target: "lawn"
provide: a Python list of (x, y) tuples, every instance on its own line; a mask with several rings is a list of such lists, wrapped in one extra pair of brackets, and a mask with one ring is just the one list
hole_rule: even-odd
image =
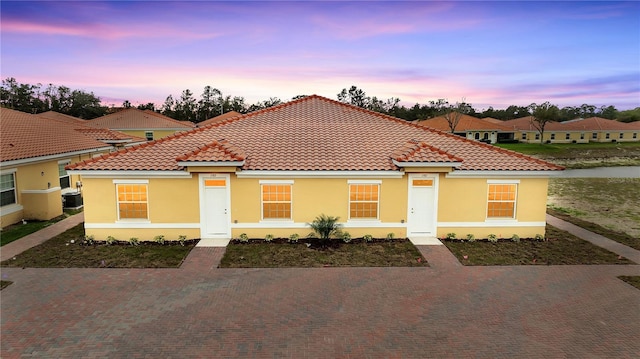
[(554, 214), (577, 225), (634, 248), (640, 250), (640, 202), (640, 178), (631, 179), (627, 178), (553, 178), (549, 180), (548, 199), (548, 206), (550, 213)]
[(65, 210), (64, 214), (47, 221), (27, 221), (26, 224), (20, 223), (15, 224), (2, 229), (0, 233), (0, 246), (3, 246), (14, 241), (64, 219), (72, 215), (82, 212), (81, 208), (80, 210)]
[(462, 264), (473, 266), (506, 265), (585, 265), (608, 264), (635, 264), (626, 258), (621, 258), (616, 254), (576, 237), (569, 233), (547, 225), (547, 241), (523, 240), (517, 243), (507, 239), (492, 243), (485, 241), (466, 242), (458, 241), (444, 241), (445, 245), (458, 259)]
[(638, 289), (640, 289), (640, 276), (620, 276), (616, 278), (618, 278), (631, 285)]
[(427, 262), (415, 246), (408, 239), (396, 239), (392, 240), (379, 240), (369, 243), (358, 240), (348, 243), (337, 242), (331, 247), (324, 249), (317, 249), (313, 247), (308, 247), (306, 242), (291, 244), (281, 240), (276, 243), (268, 243), (263, 240), (252, 240), (247, 243), (232, 242), (228, 245), (219, 267), (224, 268), (268, 268), (293, 267), (405, 267), (428, 266)]
[(640, 165), (640, 142), (627, 142), (623, 143), (595, 143), (573, 144), (550, 144), (528, 143), (496, 144), (496, 146), (518, 152), (534, 156), (554, 162), (570, 168), (584, 168), (608, 166), (625, 166)]
[(7, 267), (42, 267), (65, 268), (152, 268), (179, 267), (196, 243), (194, 240), (188, 241), (183, 246), (178, 243), (172, 243), (166, 242), (162, 245), (144, 242), (136, 246), (125, 244), (108, 245), (104, 244), (83, 245), (84, 233), (83, 223), (47, 241), (20, 254), (13, 259), (2, 262), (0, 265)]

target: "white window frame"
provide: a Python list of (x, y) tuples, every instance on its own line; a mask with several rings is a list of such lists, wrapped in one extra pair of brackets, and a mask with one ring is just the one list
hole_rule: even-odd
[(565, 136), (565, 140), (569, 140), (570, 138), (570, 133), (566, 133)]
[[(272, 222), (293, 222), (293, 194), (293, 190), (294, 180), (259, 180), (260, 190), (260, 201), (261, 221)], [(269, 201), (266, 203), (284, 203), (289, 202), (290, 206), (290, 218), (264, 218), (264, 203), (263, 186), (266, 185), (290, 185), (290, 201)]]
[(154, 139), (154, 132), (152, 131), (145, 131), (145, 137), (147, 141), (153, 141)]
[(605, 139), (610, 139), (610, 133), (605, 133)]
[(598, 135), (597, 132), (593, 132), (592, 135), (591, 139), (592, 138), (593, 139), (597, 139)]
[(555, 133), (552, 132), (550, 135), (550, 139), (553, 140), (555, 140)]
[(13, 180), (13, 186), (12, 188), (4, 189), (5, 190), (0, 189), (0, 192), (6, 192), (13, 191), (13, 195), (14, 200), (13, 203), (11, 203), (1, 206), (5, 207), (17, 205), (17, 185), (16, 174), (15, 176), (16, 170), (14, 169), (11, 170), (3, 170), (0, 174), (0, 175), (4, 176), (7, 175), (11, 175)]
[(625, 133), (621, 132), (619, 134), (619, 139), (624, 139), (624, 134)]
[[(133, 222), (140, 223), (150, 223), (150, 208), (149, 180), (113, 180), (115, 190), (117, 219), (116, 223), (120, 223), (124, 222), (129, 223)], [(118, 196), (118, 185), (127, 185), (129, 184), (142, 185), (146, 185), (147, 189), (146, 194), (147, 192), (147, 218), (126, 218), (122, 219), (120, 216), (120, 202)]]
[(527, 140), (527, 133), (525, 132), (523, 132), (521, 136), (522, 141), (523, 140)]
[[(63, 190), (67, 188), (72, 188), (71, 177), (68, 173), (63, 167), (71, 163), (71, 160), (67, 159), (68, 160), (62, 160), (58, 161), (58, 166), (59, 184), (61, 189)], [(67, 187), (63, 187), (61, 181), (64, 177), (68, 177), (69, 186)], [(61, 164), (62, 166), (62, 171), (64, 171), (65, 175), (60, 176), (61, 168)]]
[[(512, 220), (516, 220), (517, 216), (518, 197), (520, 180), (488, 180), (487, 185), (486, 206), (485, 211), (486, 221), (497, 221)], [(510, 201), (489, 201), (489, 189), (491, 185), (502, 185), (500, 184), (511, 185), (515, 185), (515, 198), (513, 201), (513, 213), (512, 217), (491, 217), (488, 215), (489, 205), (490, 202), (512, 202)]]
[[(381, 188), (382, 180), (347, 180), (348, 188), (348, 206), (347, 210), (348, 216), (348, 221), (380, 221), (380, 210), (381, 209), (380, 202)], [(351, 185), (377, 185), (378, 192), (377, 197), (376, 206), (377, 204), (376, 216), (375, 218), (371, 217), (363, 218), (359, 217), (353, 218), (351, 216), (351, 206), (352, 202), (351, 197)], [(372, 203), (375, 201), (355, 201), (361, 203)]]

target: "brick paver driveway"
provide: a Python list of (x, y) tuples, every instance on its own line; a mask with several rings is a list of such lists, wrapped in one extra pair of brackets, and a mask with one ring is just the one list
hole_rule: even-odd
[(427, 268), (218, 269), (213, 268), (221, 249), (196, 248), (183, 268), (154, 270), (104, 269), (2, 269), (2, 276), (16, 282), (1, 292), (2, 358), (26, 357), (69, 358), (91, 357), (156, 358), (212, 357), (285, 358), (511, 358), (515, 357), (576, 358), (632, 358), (640, 355), (640, 291), (617, 279), (616, 275), (640, 275), (640, 266), (546, 266), (490, 267), (435, 266)]

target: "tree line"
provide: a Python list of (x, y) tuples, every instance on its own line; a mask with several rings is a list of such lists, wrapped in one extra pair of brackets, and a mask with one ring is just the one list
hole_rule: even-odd
[[(20, 84), (14, 77), (3, 80), (0, 90), (0, 106), (31, 113), (39, 113), (51, 110), (84, 119), (91, 119), (102, 116), (116, 110), (102, 105), (100, 98), (93, 93), (80, 90), (73, 90), (65, 86)], [(460, 118), (459, 114), (465, 114), (480, 118), (489, 117), (506, 120), (533, 115), (537, 104), (525, 106), (512, 105), (504, 109), (495, 109), (491, 107), (480, 112), (463, 99), (452, 104), (446, 99), (431, 100), (424, 104), (417, 103), (409, 107), (400, 104), (401, 100), (397, 98), (380, 99), (375, 96), (368, 96), (365, 91), (355, 86), (342, 89), (336, 96), (338, 101), (410, 121), (421, 120), (443, 115), (450, 121), (455, 122)], [(178, 120), (185, 121), (200, 122), (224, 113), (232, 111), (246, 113), (278, 105), (284, 102), (276, 96), (250, 105), (243, 97), (223, 94), (221, 90), (210, 86), (205, 86), (198, 99), (190, 89), (185, 90), (178, 96), (168, 95), (163, 104), (158, 107), (153, 103), (139, 104), (136, 108), (144, 110), (149, 109)], [(577, 118), (600, 117), (626, 122), (630, 122), (640, 120), (640, 107), (633, 110), (619, 111), (613, 106), (598, 107), (590, 105), (560, 107), (546, 103), (552, 107), (553, 121), (565, 121)], [(122, 104), (122, 108), (130, 108), (134, 106), (127, 100)], [(306, 96), (297, 95), (293, 100)]]

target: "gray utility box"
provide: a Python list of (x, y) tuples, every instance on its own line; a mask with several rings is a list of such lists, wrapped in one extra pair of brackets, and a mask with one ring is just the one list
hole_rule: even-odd
[(75, 208), (82, 207), (83, 205), (83, 201), (82, 194), (79, 192), (75, 193), (68, 193), (63, 195), (64, 201), (64, 208)]

